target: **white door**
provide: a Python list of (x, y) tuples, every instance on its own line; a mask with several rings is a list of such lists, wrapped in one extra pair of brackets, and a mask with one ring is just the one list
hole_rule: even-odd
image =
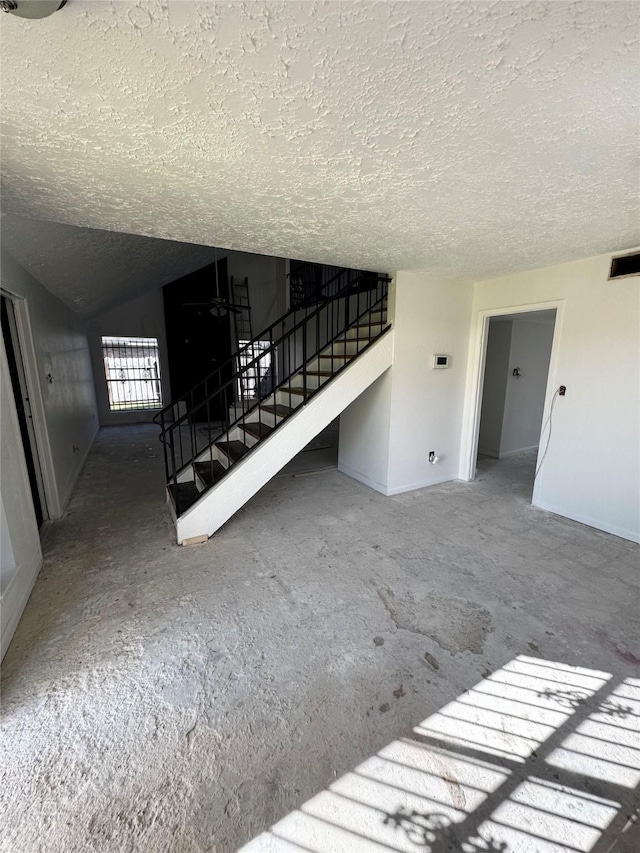
[(3, 537), (2, 558), (0, 565), (0, 623), (2, 627), (0, 652), (3, 657), (7, 649), (33, 586), (42, 561), (39, 531), (13, 391), (12, 381), (3, 336), (0, 336), (0, 431), (2, 438), (0, 449), (1, 532)]

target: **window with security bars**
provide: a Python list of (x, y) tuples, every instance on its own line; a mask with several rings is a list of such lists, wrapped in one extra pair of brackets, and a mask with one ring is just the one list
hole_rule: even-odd
[(244, 340), (238, 341), (240, 349), (238, 356), (238, 367), (240, 374), (237, 381), (238, 387), (238, 396), (241, 401), (267, 396), (272, 391), (272, 354), (270, 348), (270, 341), (264, 341), (256, 340), (252, 342)]
[(110, 411), (124, 411), (146, 409), (157, 409), (163, 407), (158, 344), (157, 338), (127, 337), (102, 337), (102, 349)]

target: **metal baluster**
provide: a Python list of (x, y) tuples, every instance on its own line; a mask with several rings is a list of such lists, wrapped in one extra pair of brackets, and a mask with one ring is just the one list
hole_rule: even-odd
[[(179, 441), (180, 451), (180, 458), (182, 463), (183, 457), (183, 453), (182, 430), (182, 423), (179, 419), (177, 428)], [(174, 477), (177, 472), (174, 467)], [(188, 413), (186, 417), (189, 417)]]
[[(170, 445), (171, 450), (172, 472), (172, 476), (174, 483), (176, 487), (176, 510), (177, 508), (177, 478), (176, 473), (177, 475), (175, 452), (175, 440), (172, 434)], [(171, 428), (173, 434), (175, 430), (175, 424)]]
[(168, 451), (165, 433), (165, 424), (164, 409), (160, 413), (160, 425), (161, 429), (160, 438), (163, 446), (163, 450), (165, 470), (165, 482), (169, 484), (169, 474)]
[(306, 401), (307, 395), (307, 370), (308, 366), (307, 361), (307, 318), (306, 315), (302, 329), (303, 331), (303, 401), (303, 406)]
[[(208, 395), (206, 404), (207, 408), (207, 422), (208, 444), (208, 448), (210, 469), (211, 479), (211, 483), (213, 483), (213, 453), (211, 433), (211, 400)], [(205, 488), (206, 490), (206, 483)]]
[[(195, 448), (197, 440), (196, 424), (195, 411), (194, 412), (194, 416), (191, 421), (190, 439), (191, 443), (191, 451), (190, 458), (192, 461), (195, 457)], [(194, 394), (192, 390), (191, 395), (191, 405), (193, 410), (195, 405), (194, 400)]]

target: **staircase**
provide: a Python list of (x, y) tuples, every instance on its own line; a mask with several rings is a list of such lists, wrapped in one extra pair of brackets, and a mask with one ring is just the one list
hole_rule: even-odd
[[(253, 340), (236, 355), (180, 399), (173, 401), (156, 416), (164, 451), (168, 503), (175, 520), (178, 544), (190, 544), (208, 538), (392, 364), (393, 342), (387, 318), (388, 277), (341, 269), (329, 280), (318, 304), (291, 310)], [(245, 400), (248, 377), (270, 377), (252, 385), (254, 398)]]

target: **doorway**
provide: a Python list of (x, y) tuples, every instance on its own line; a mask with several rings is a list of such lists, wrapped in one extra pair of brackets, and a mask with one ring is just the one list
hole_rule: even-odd
[(476, 447), (476, 474), (491, 482), (499, 489), (509, 488), (514, 494), (531, 502), (536, 478), (550, 437), (545, 411), (556, 320), (556, 308), (508, 313), (486, 317), (486, 342)]
[(1, 295), (1, 321), (2, 333), (7, 359), (7, 364), (11, 380), (11, 391), (15, 404), (20, 433), (24, 452), (29, 482), (38, 528), (41, 529), (44, 522), (49, 518), (33, 420), (29, 389), (27, 383), (26, 375), (14, 302), (9, 297)]

